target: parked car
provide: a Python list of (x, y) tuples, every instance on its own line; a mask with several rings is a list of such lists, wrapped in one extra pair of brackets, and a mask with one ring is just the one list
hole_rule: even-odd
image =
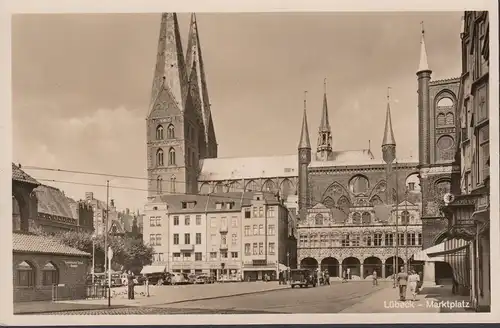
[(144, 275), (144, 279), (146, 280), (147, 278), (149, 286), (150, 285), (158, 285), (158, 286), (171, 284), (172, 282), (172, 274), (167, 272), (158, 272), (156, 273), (149, 273)]
[(189, 279), (188, 280), (187, 274), (176, 272), (174, 273), (172, 273), (171, 280), (171, 284), (174, 285), (184, 284), (188, 283)]
[(290, 283), (292, 288), (293, 288), (298, 285), (302, 288), (303, 287), (307, 287), (311, 285), (312, 287), (316, 287), (317, 282), (317, 278), (316, 273), (310, 270), (304, 269), (293, 269), (291, 270), (290, 271)]
[(204, 284), (209, 283), (209, 276), (206, 274), (200, 274), (196, 276), (194, 283), (197, 284)]
[[(139, 275), (138, 276), (134, 276), (134, 285), (140, 285), (144, 283), (145, 279), (143, 276)], [(128, 277), (127, 273), (123, 273), (121, 276), (121, 281), (123, 286), (129, 285), (128, 284)]]

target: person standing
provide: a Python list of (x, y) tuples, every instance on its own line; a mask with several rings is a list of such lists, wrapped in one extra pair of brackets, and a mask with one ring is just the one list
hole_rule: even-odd
[(408, 274), (405, 272), (404, 267), (401, 267), (401, 273), (400, 271), (397, 275), (397, 281), (399, 288), (399, 294), (401, 302), (406, 300), (407, 284), (408, 278)]
[(347, 268), (347, 279), (350, 280), (351, 278), (350, 272), (350, 268)]
[(377, 286), (378, 284), (378, 279), (377, 272), (375, 269), (372, 274), (373, 284), (373, 286)]
[(418, 274), (414, 271), (412, 270), (410, 275), (408, 277), (408, 282), (409, 288), (412, 294), (412, 300), (415, 301), (416, 299), (417, 289), (417, 285), (420, 280), (420, 278)]
[(133, 273), (129, 270), (127, 276), (128, 298), (129, 300), (133, 300), (135, 298), (134, 291), (134, 277)]

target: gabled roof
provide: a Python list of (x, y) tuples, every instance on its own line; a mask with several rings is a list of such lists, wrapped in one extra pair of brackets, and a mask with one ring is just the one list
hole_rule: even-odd
[(123, 234), (126, 232), (121, 223), (117, 220), (110, 220), (110, 226), (109, 228), (110, 234)]
[(18, 252), (27, 253), (34, 253), (58, 255), (86, 256), (91, 256), (91, 254), (78, 250), (78, 249), (67, 246), (54, 240), (49, 237), (41, 236), (28, 233), (13, 232), (12, 234), (13, 242), (12, 249), (14, 253)]
[(34, 185), (40, 185), (40, 183), (22, 170), (20, 167), (13, 163), (12, 164), (12, 180), (19, 182), (26, 183)]
[(251, 157), (210, 158), (202, 160), (202, 168), (199, 181), (243, 179), (250, 179), (272, 177), (293, 177), (298, 176), (298, 155), (285, 155), (283, 156)]
[(38, 212), (41, 213), (68, 218), (78, 219), (78, 206), (75, 200), (65, 196), (62, 191), (54, 187), (46, 185), (39, 185), (35, 190), (38, 201)]

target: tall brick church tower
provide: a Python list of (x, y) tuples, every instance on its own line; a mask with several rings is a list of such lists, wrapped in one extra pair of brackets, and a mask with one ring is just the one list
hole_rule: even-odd
[(192, 14), (187, 53), (185, 59), (181, 41), (177, 17), (175, 13), (163, 13), (161, 20), (156, 65), (154, 73), (151, 97), (148, 115), (146, 119), (147, 141), (148, 199), (162, 194), (193, 193), (198, 193), (198, 176), (202, 159), (217, 157), (217, 145), (212, 118), (195, 14)]
[(424, 30), (422, 29), (420, 61), (417, 73), (418, 89), (418, 118), (419, 152), (419, 170), (422, 199), (423, 245), (424, 249), (440, 242), (446, 238), (447, 223), (440, 210), (444, 195), (455, 188), (451, 183), (452, 174), (457, 174), (454, 155), (457, 139), (455, 112), (457, 101), (457, 97), (459, 86), (459, 78), (431, 81), (432, 71), (428, 64)]

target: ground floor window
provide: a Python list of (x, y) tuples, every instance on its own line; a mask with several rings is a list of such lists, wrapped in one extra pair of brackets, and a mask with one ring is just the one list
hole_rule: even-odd
[(42, 272), (42, 281), (43, 285), (55, 285), (59, 284), (59, 277), (57, 268), (53, 263), (49, 262), (43, 267)]
[(35, 270), (33, 266), (28, 262), (26, 261), (22, 261), (17, 267), (17, 278), (18, 276), (17, 282), (18, 286), (25, 287), (34, 287), (35, 285)]

